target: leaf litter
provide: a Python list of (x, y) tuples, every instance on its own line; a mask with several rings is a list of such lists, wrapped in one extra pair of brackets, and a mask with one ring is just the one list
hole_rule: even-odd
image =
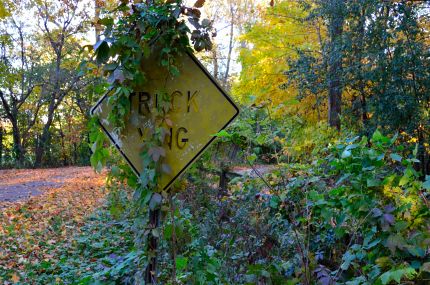
[(4, 170), (0, 172), (0, 187), (16, 187), (19, 183), (31, 185), (30, 187), (41, 186), (38, 195), (11, 202), (0, 201), (0, 284), (10, 284), (19, 283), (28, 265), (34, 266), (40, 264), (53, 263), (59, 257), (55, 255), (59, 249), (54, 246), (58, 243), (66, 243), (72, 239), (74, 234), (79, 233), (84, 223), (84, 219), (105, 203), (105, 192), (103, 188), (105, 176), (97, 174), (89, 167), (70, 167), (66, 168), (30, 170)]

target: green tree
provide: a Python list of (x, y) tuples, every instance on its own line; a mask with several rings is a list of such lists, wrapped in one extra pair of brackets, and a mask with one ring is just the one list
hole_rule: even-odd
[[(40, 95), (40, 88), (42, 85), (42, 78), (41, 76), (42, 64), (39, 58), (42, 55), (36, 46), (35, 38), (31, 36), (29, 30), (24, 22), (15, 14), (2, 21), (0, 44), (2, 48), (2, 55), (0, 63), (0, 71), (2, 75), (0, 79), (0, 101), (4, 111), (4, 117), (10, 122), (12, 129), (14, 148), (14, 152), (18, 166), (23, 166), (26, 146), (24, 145), (28, 138), (30, 129), (36, 124), (38, 115), (43, 103), (43, 99)], [(32, 101), (33, 104), (29, 105), (27, 101)]]
[[(84, 124), (88, 117), (88, 111), (93, 99), (92, 93), (100, 93), (104, 89), (95, 86), (103, 81), (98, 80), (97, 66), (91, 62), (81, 65), (81, 60), (88, 55), (88, 50), (81, 47), (90, 26), (90, 17), (87, 13), (89, 3), (83, 4), (78, 1), (24, 1), (16, 3), (8, 16), (0, 21), (0, 74), (0, 103), (2, 110), (2, 115), (7, 121), (5, 134), (10, 133), (13, 137), (16, 166), (27, 166), (31, 164), (38, 166), (46, 163), (58, 165), (61, 160), (53, 158), (68, 149), (67, 141), (65, 146), (61, 145), (63, 134), (61, 130), (65, 123), (71, 128)], [(69, 120), (61, 123), (57, 118), (64, 118), (68, 107), (76, 108), (77, 120)], [(38, 25), (30, 25), (25, 21), (29, 14), (34, 14)], [(74, 146), (76, 150), (72, 156), (76, 156), (80, 148), (81, 143)], [(95, 70), (87, 75), (80, 69)], [(44, 160), (47, 148), (51, 148), (51, 151)], [(71, 163), (71, 159), (63, 159), (63, 163)], [(82, 136), (81, 141), (86, 143), (87, 139)], [(83, 128), (78, 128), (81, 132), (86, 133)], [(75, 143), (76, 139), (68, 141)], [(67, 104), (63, 104), (67, 98)], [(7, 131), (10, 125), (11, 131)]]
[(83, 32), (88, 24), (89, 19), (86, 13), (87, 5), (82, 6), (79, 0), (72, 1), (36, 1), (38, 22), (45, 42), (51, 50), (49, 70), (43, 86), (44, 88), (43, 92), (46, 100), (47, 106), (46, 120), (43, 125), (41, 133), (36, 145), (35, 156), (35, 166), (40, 166), (46, 149), (50, 134), (50, 129), (54, 119), (55, 112), (66, 97), (74, 90), (78, 90), (82, 88), (83, 83), (82, 79), (83, 75), (77, 70), (79, 63), (79, 59), (73, 58), (78, 56), (80, 49), (76, 37)]
[[(429, 139), (429, 53), (427, 21), (428, 12), (421, 2), (395, 1), (386, 2), (368, 0), (364, 1), (347, 1), (315, 2), (308, 22), (320, 18), (326, 25), (329, 37), (324, 41), (321, 54), (310, 54), (298, 47), (298, 58), (290, 62), (290, 68), (286, 73), (289, 84), (294, 84), (299, 87), (299, 93), (302, 97), (321, 94), (327, 87), (329, 109), (329, 123), (339, 128), (340, 121), (334, 118), (342, 118), (345, 127), (354, 128), (364, 133), (369, 134), (379, 127), (390, 131), (403, 133), (418, 141), (422, 172), (429, 173), (429, 163), (427, 146)], [(344, 110), (344, 116), (339, 117), (342, 105)]]

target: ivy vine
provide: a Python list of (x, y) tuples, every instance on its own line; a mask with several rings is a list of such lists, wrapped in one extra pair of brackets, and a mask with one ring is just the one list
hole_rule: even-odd
[[(192, 52), (191, 43), (196, 51), (212, 49), (211, 37), (213, 33), (212, 23), (206, 19), (201, 20), (201, 13), (199, 9), (204, 5), (205, 0), (199, 0), (191, 7), (184, 5), (182, 0), (152, 1), (141, 2), (137, 0), (124, 1), (112, 11), (106, 11), (105, 16), (99, 20), (97, 24), (104, 26), (103, 38), (94, 45), (94, 59), (102, 73), (106, 77), (109, 84), (108, 102), (112, 109), (107, 119), (120, 137), (131, 108), (129, 98), (134, 90), (141, 90), (146, 82), (145, 65), (148, 58), (156, 58), (158, 63), (167, 73), (174, 77), (179, 76), (179, 69), (176, 62), (178, 57), (187, 52)], [(169, 172), (169, 166), (163, 163), (166, 152), (166, 139), (171, 122), (167, 117), (172, 107), (170, 95), (160, 89), (159, 103), (151, 118), (154, 124), (149, 132), (150, 136), (145, 142), (141, 156), (143, 164), (143, 170), (137, 178), (129, 167), (113, 167), (108, 179), (109, 183), (115, 180), (119, 183), (127, 182), (129, 186), (135, 189), (134, 198), (137, 216), (145, 217), (136, 221), (136, 244), (140, 251), (139, 263), (140, 268), (144, 268), (155, 254), (146, 243), (149, 237), (160, 236), (156, 229), (149, 229), (143, 226), (149, 221), (146, 214), (148, 209), (158, 209), (163, 201), (171, 201), (172, 192), (168, 193), (162, 191), (158, 185), (158, 179), (163, 172)], [(99, 170), (107, 163), (110, 153), (106, 148), (106, 138), (99, 128), (97, 116), (90, 121), (90, 137), (92, 145), (92, 153), (91, 162), (94, 167)], [(163, 206), (161, 210), (168, 211), (169, 207)]]

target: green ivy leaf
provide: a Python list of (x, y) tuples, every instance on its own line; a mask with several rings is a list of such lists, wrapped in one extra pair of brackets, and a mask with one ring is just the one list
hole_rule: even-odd
[(419, 148), (418, 142), (415, 146), (415, 147), (413, 151), (413, 156), (416, 157), (418, 152), (418, 146)]
[(409, 181), (410, 180), (408, 175), (403, 175), (400, 180), (399, 182), (399, 186), (403, 186), (407, 184)]
[(114, 24), (114, 20), (110, 17), (106, 17), (98, 20), (98, 24), (100, 24), (106, 26), (110, 26)]
[(352, 262), (356, 257), (356, 255), (351, 253), (352, 252), (348, 251), (343, 255), (343, 263), (341, 265), (341, 269), (343, 270), (347, 270)]
[(164, 238), (167, 240), (171, 239), (173, 231), (173, 229), (172, 231), (173, 227), (172, 224), (169, 224), (164, 227)]
[(105, 62), (109, 59), (109, 50), (110, 50), (109, 46), (107, 42), (103, 40), (102, 40), (95, 44), (94, 49), (96, 52), (96, 60), (98, 64), (101, 64)]
[(427, 181), (423, 182), (422, 186), (425, 190), (430, 191), (430, 175), (426, 175), (426, 180)]
[(341, 157), (342, 158), (344, 158), (342, 159), (350, 157), (352, 154), (350, 150), (346, 149), (342, 152)]
[(188, 258), (186, 257), (185, 257), (180, 256), (176, 257), (176, 266), (177, 270), (181, 271), (185, 269), (186, 269), (188, 262)]
[(280, 202), (280, 198), (278, 196), (274, 195), (275, 196), (272, 196), (270, 200), (269, 205), (271, 208), (276, 209), (278, 208)]
[(424, 251), (421, 247), (415, 246), (407, 246), (407, 249), (410, 254), (416, 257), (424, 257), (425, 255), (425, 249)]
[(393, 270), (386, 272), (380, 276), (380, 279), (383, 285), (388, 284), (392, 281), (396, 281), (398, 283), (402, 282), (401, 281), (402, 277), (405, 277), (409, 279), (416, 275), (416, 271), (412, 268), (408, 267), (403, 269)]
[(372, 136), (372, 140), (375, 141), (379, 141), (384, 137), (379, 130), (376, 130), (373, 134)]
[(387, 284), (392, 280), (391, 273), (392, 272), (387, 271), (389, 272), (386, 272), (380, 276), (380, 279), (383, 285)]
[(394, 153), (390, 154), (391, 159), (394, 159), (392, 160), (400, 162), (402, 161), (402, 157), (398, 154), (397, 153)]
[(257, 144), (261, 145), (265, 143), (266, 139), (267, 139), (265, 135), (261, 134), (257, 137), (256, 141), (257, 143)]
[(257, 157), (258, 156), (254, 153), (248, 156), (247, 157), (248, 162), (251, 164), (252, 164), (256, 161)]
[(117, 63), (112, 63), (104, 65), (103, 70), (106, 71), (112, 71), (116, 69), (118, 65)]
[(405, 248), (406, 244), (407, 245), (405, 240), (402, 236), (398, 235), (390, 235), (387, 240), (386, 243), (386, 247), (390, 249), (390, 251), (394, 254), (396, 250), (396, 248), (401, 249)]
[(160, 235), (159, 231), (157, 230), (159, 229), (152, 229), (151, 232), (152, 236), (155, 236), (153, 237), (158, 238)]
[(225, 130), (221, 130), (221, 131), (213, 135), (213, 136), (223, 138), (231, 138), (232, 136), (233, 135), (229, 133)]
[(179, 76), (180, 72), (178, 68), (176, 66), (172, 65), (169, 68), (170, 73), (175, 77)]
[(377, 187), (381, 185), (381, 180), (380, 180), (376, 178), (371, 178), (367, 179), (367, 187)]

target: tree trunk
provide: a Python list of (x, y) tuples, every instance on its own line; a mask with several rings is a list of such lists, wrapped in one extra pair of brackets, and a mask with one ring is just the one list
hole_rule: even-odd
[(102, 29), (101, 25), (98, 22), (100, 18), (100, 11), (101, 9), (99, 1), (101, 0), (95, 0), (95, 15), (94, 19), (95, 23), (95, 34), (96, 44), (99, 40), (100, 42), (100, 36)]
[(228, 194), (228, 187), (229, 179), (227, 175), (229, 171), (229, 167), (223, 163), (221, 163), (221, 168), (219, 185), (218, 194), (218, 199), (220, 199)]
[(16, 163), (18, 167), (22, 167), (24, 162), (24, 149), (22, 145), (21, 137), (21, 133), (18, 124), (18, 111), (16, 107), (16, 102), (17, 101), (13, 101), (15, 104), (11, 107), (8, 103), (3, 92), (0, 91), (0, 99), (4, 109), (6, 113), (7, 118), (10, 122), (12, 124), (13, 144), (16, 161)]
[[(320, 49), (322, 56), (322, 63), (323, 73), (324, 71), (327, 75), (327, 55), (325, 46), (321, 32), (321, 30), (320, 23), (316, 22), (314, 23), (318, 39), (318, 41)], [(316, 93), (315, 94), (315, 103), (317, 111), (317, 120), (320, 121), (321, 119), (321, 112), (320, 108), (321, 102), (319, 96), (321, 96), (320, 94)]]
[(24, 151), (21, 140), (21, 134), (18, 126), (18, 122), (15, 120), (11, 120), (12, 125), (13, 141), (15, 155), (16, 157), (16, 166), (19, 167), (23, 167), (24, 163)]
[(343, 56), (342, 37), (344, 20), (343, 11), (343, 0), (332, 0), (330, 4), (331, 14), (329, 24), (330, 43), (329, 66), (329, 87), (328, 102), (329, 106), (328, 113), (328, 120), (330, 126), (340, 130), (341, 124), (340, 120), (342, 99), (342, 62)]
[(367, 102), (365, 90), (365, 83), (363, 67), (363, 51), (364, 47), (365, 25), (365, 13), (366, 11), (364, 6), (361, 11), (360, 17), (358, 25), (359, 25), (358, 36), (357, 48), (356, 53), (357, 51), (357, 57), (359, 73), (358, 75), (359, 77), (359, 92), (361, 96), (360, 100), (361, 104), (361, 116), (363, 127), (363, 129), (367, 129), (368, 114), (367, 109)]
[(41, 166), (42, 164), (43, 157), (45, 153), (46, 147), (46, 145), (49, 139), (50, 131), (49, 133), (50, 125), (52, 124), (48, 123), (44, 126), (42, 134), (40, 138), (36, 147), (35, 154), (35, 162), (34, 166), (37, 168)]
[(77, 145), (74, 141), (73, 144), (73, 164), (76, 165), (77, 163), (77, 157), (78, 159), (77, 150)]
[(61, 145), (63, 162), (63, 166), (67, 166), (68, 164), (66, 151), (65, 144), (65, 136), (62, 130), (60, 130)]
[(1, 124), (1, 121), (0, 124), (0, 170), (2, 167), (3, 161), (2, 157), (3, 159), (3, 128)]
[(218, 63), (217, 48), (214, 46), (211, 51), (212, 52), (213, 60), (212, 58), (213, 64), (213, 75), (215, 79), (218, 79), (219, 65)]
[(63, 41), (56, 49), (51, 39), (51, 43), (52, 47), (56, 54), (56, 65), (55, 72), (53, 93), (51, 95), (51, 99), (49, 103), (47, 121), (44, 125), (42, 135), (40, 139), (39, 143), (36, 147), (35, 160), (35, 167), (39, 167), (41, 166), (46, 147), (50, 134), (50, 127), (53, 121), (55, 111), (62, 99), (60, 94), (61, 90), (60, 83), (61, 79), (60, 79), (62, 56), (62, 49), (64, 42), (64, 36)]
[(48, 119), (43, 129), (42, 134), (38, 143), (35, 150), (35, 161), (34, 165), (36, 168), (41, 166), (42, 164), (43, 157), (46, 149), (46, 145), (48, 141), (50, 134), (50, 127), (52, 123), (55, 109), (55, 100), (53, 99), (50, 103), (48, 111)]
[(230, 10), (231, 18), (230, 29), (229, 42), (227, 59), (226, 68), (223, 80), (223, 84), (226, 89), (227, 85), (227, 84), (230, 71), (231, 58), (234, 42), (233, 44), (234, 34), (234, 11), (233, 2), (230, 2)]

